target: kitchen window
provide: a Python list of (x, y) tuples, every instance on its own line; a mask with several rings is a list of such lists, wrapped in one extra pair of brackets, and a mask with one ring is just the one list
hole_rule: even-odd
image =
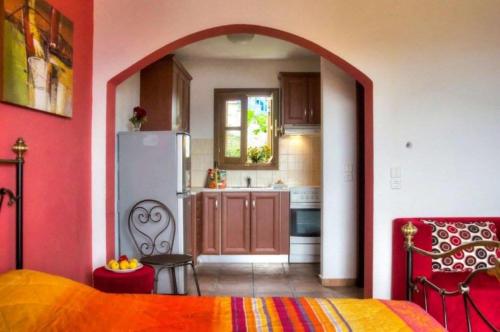
[(278, 133), (276, 129), (278, 121), (278, 89), (214, 89), (214, 115), (215, 141), (214, 158), (219, 168), (228, 169), (261, 169), (278, 170)]

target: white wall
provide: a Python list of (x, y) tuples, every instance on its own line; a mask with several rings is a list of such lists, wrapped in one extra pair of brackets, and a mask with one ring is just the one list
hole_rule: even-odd
[[(396, 217), (418, 215), (464, 216), (469, 215), (500, 215), (500, 179), (498, 172), (500, 161), (500, 114), (500, 45), (498, 38), (500, 19), (498, 0), (469, 1), (395, 0), (318, 0), (313, 2), (305, 0), (288, 0), (284, 10), (282, 0), (257, 1), (251, 7), (246, 0), (166, 1), (107, 0), (94, 2), (94, 48), (92, 140), (92, 189), (93, 265), (98, 266), (105, 261), (106, 223), (105, 203), (106, 193), (106, 84), (111, 78), (148, 54), (182, 37), (207, 28), (230, 24), (254, 24), (286, 31), (312, 41), (348, 61), (370, 77), (374, 83), (374, 263), (374, 296), (388, 298), (390, 294), (392, 220)], [(390, 190), (389, 169), (394, 165), (402, 167), (402, 190)], [(407, 141), (413, 142), (413, 149), (404, 148)]]
[(356, 165), (357, 132), (356, 123), (356, 88), (354, 80), (328, 61), (321, 59), (322, 121), (322, 142), (323, 168), (322, 187), (323, 193), (322, 216), (322, 256), (321, 277), (325, 279), (356, 279), (357, 237), (357, 205), (356, 194), (357, 190)]
[(207, 59), (186, 59), (181, 61), (193, 78), (191, 82), (191, 102), (190, 106), (191, 116), (191, 134), (193, 138), (214, 138), (213, 132), (214, 88), (279, 88), (278, 73), (282, 71), (314, 71), (319, 72), (319, 57), (310, 59), (280, 60), (229, 60)]
[(128, 131), (130, 128), (130, 124), (129, 119), (133, 114), (133, 108), (140, 105), (140, 72), (138, 72), (117, 86), (116, 91), (116, 132), (124, 131)]

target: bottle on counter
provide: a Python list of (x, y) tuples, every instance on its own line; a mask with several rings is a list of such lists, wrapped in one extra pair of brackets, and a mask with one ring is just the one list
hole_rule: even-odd
[(221, 170), (217, 168), (212, 168), (214, 169), (208, 169), (207, 183), (207, 187), (211, 189), (222, 189), (226, 188), (227, 184), (227, 174), (226, 170)]

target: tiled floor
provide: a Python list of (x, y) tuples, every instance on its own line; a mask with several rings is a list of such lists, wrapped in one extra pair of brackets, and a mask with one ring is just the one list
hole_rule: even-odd
[[(342, 287), (328, 288), (321, 285), (319, 277), (319, 264), (215, 264), (201, 264), (196, 267), (202, 295), (260, 296), (284, 296), (299, 297), (303, 296), (314, 297), (339, 297), (362, 298), (363, 289), (355, 287)], [(194, 283), (190, 277), (188, 283), (189, 294), (196, 294)]]

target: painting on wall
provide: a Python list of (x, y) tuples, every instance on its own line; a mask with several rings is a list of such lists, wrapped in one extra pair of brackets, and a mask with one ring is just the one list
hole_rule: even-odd
[(73, 75), (73, 23), (44, 0), (0, 0), (3, 9), (2, 14), (3, 23), (0, 28), (0, 35), (2, 39), (0, 90), (1, 94), (1, 101), (23, 106), (52, 114), (68, 117), (72, 117)]

